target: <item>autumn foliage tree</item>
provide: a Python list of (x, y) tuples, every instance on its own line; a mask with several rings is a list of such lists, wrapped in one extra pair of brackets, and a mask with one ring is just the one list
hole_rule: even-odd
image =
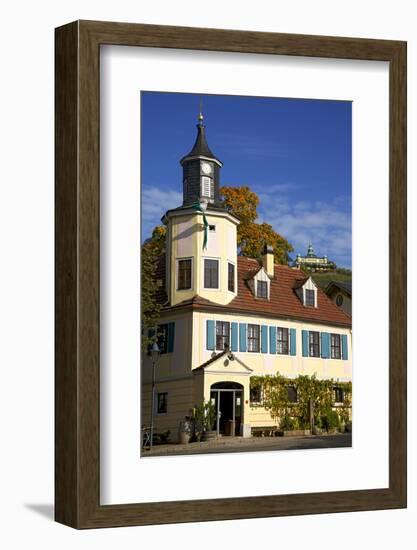
[(274, 230), (270, 224), (263, 222), (258, 224), (256, 221), (258, 217), (257, 208), (259, 204), (259, 196), (247, 186), (240, 187), (222, 187), (220, 191), (224, 198), (224, 207), (239, 219), (240, 223), (237, 229), (237, 244), (241, 255), (254, 258), (260, 258), (264, 244), (271, 245), (274, 249), (275, 263), (286, 264), (289, 259), (289, 253), (293, 251), (293, 247), (287, 240)]
[[(289, 259), (289, 253), (293, 251), (293, 247), (285, 238), (275, 231), (271, 225), (265, 222), (259, 223), (256, 221), (258, 218), (257, 208), (259, 204), (259, 196), (247, 186), (235, 187), (229, 187), (225, 186), (219, 190), (223, 196), (223, 205), (228, 211), (239, 219), (240, 223), (237, 229), (237, 244), (240, 254), (247, 257), (256, 258), (260, 258), (265, 244), (271, 245), (274, 249), (275, 263), (287, 264)], [(154, 249), (160, 254), (165, 245), (166, 233), (166, 228), (163, 226), (156, 226), (149, 241)]]

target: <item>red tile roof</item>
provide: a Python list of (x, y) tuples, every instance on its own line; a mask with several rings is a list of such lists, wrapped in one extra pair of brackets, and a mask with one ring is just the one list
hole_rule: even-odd
[[(310, 306), (304, 306), (294, 290), (301, 287), (307, 279), (305, 274), (299, 270), (282, 265), (274, 264), (274, 276), (270, 282), (270, 300), (255, 298), (247, 283), (248, 274), (254, 275), (259, 269), (259, 264), (257, 260), (238, 256), (238, 294), (228, 305), (220, 305), (198, 296), (177, 305), (172, 308), (191, 307), (195, 309), (205, 309), (216, 310), (229, 313), (234, 311), (244, 314), (257, 314), (269, 317), (296, 319), (307, 321), (340, 325), (350, 327), (352, 323), (349, 316), (332, 302), (322, 290), (318, 287), (317, 308)], [(165, 281), (165, 257), (161, 257), (158, 265), (156, 277)], [(162, 286), (158, 294), (158, 301), (170, 309), (164, 288)]]
[(299, 270), (282, 265), (274, 264), (274, 276), (271, 280), (270, 287), (270, 300), (260, 299), (255, 297), (244, 279), (245, 274), (256, 267), (257, 260), (244, 257), (238, 257), (238, 296), (226, 307), (232, 309), (246, 310), (252, 313), (275, 315), (289, 318), (306, 319), (319, 322), (328, 322), (351, 326), (351, 318), (332, 302), (319, 287), (317, 291), (317, 308), (303, 305), (296, 293), (295, 289), (303, 285), (307, 279), (305, 274)]

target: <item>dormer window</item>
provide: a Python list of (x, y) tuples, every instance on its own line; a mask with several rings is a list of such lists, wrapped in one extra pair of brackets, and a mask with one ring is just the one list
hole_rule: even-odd
[(298, 280), (294, 286), (294, 290), (300, 300), (305, 307), (313, 307), (317, 308), (318, 304), (318, 290), (316, 285), (310, 276), (309, 278), (302, 280)]
[(315, 305), (315, 291), (311, 289), (305, 289), (305, 305), (314, 307)]
[(260, 299), (269, 300), (270, 298), (270, 286), (271, 280), (262, 266), (253, 276), (248, 278), (247, 281), (248, 285), (252, 292), (255, 297)]
[(258, 280), (257, 282), (256, 293), (258, 298), (268, 299), (268, 284), (266, 281), (262, 281)]

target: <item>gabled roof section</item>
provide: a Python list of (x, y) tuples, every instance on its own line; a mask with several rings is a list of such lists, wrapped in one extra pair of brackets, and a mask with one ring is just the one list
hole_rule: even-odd
[(308, 281), (309, 277), (305, 277), (304, 279), (295, 280), (293, 288), (295, 289), (295, 290), (303, 287), (307, 281)]
[(247, 281), (252, 279), (259, 273), (262, 268), (262, 266), (258, 264), (254, 269), (250, 270), (243, 274), (243, 279)]
[(214, 355), (208, 360), (197, 367), (193, 370), (202, 369), (203, 369), (211, 364), (216, 362), (218, 360), (223, 357), (227, 354), (229, 350), (227, 349), (224, 350)]
[(258, 267), (252, 270), (249, 270), (244, 276), (245, 280), (250, 280), (255, 278), (259, 273), (263, 272), (268, 279), (272, 278), (273, 277), (269, 276), (267, 272), (263, 266), (258, 264)]
[[(223, 369), (230, 374), (242, 374), (249, 375), (254, 371), (245, 364), (242, 360), (238, 358), (236, 354), (232, 353), (229, 349), (226, 349), (221, 352), (213, 355), (210, 359), (194, 369), (193, 368), (193, 372), (196, 371), (205, 370), (212, 371), (218, 369), (218, 368)], [(216, 362), (219, 362), (219, 365), (215, 368)], [(225, 366), (225, 360), (228, 363)], [(220, 360), (224, 358), (224, 361), (220, 361)]]
[(321, 289), (317, 287), (317, 308), (304, 306), (299, 299), (294, 289), (302, 286), (309, 280), (302, 271), (283, 265), (274, 264), (274, 277), (271, 281), (270, 288), (270, 299), (267, 301), (255, 299), (244, 278), (247, 272), (257, 268), (258, 262), (254, 259), (238, 256), (238, 294), (227, 306), (227, 310), (244, 310), (253, 314), (258, 313), (273, 316), (306, 320), (310, 320), (314, 322), (333, 323), (351, 327), (351, 318), (333, 303)]
[[(198, 310), (208, 310), (216, 312), (256, 315), (274, 318), (281, 318), (307, 321), (351, 327), (352, 319), (327, 296), (324, 291), (317, 287), (317, 307), (304, 306), (297, 295), (295, 289), (303, 286), (308, 279), (302, 271), (282, 265), (274, 264), (274, 275), (270, 283), (270, 300), (261, 300), (256, 298), (247, 283), (248, 274), (254, 275), (259, 272), (260, 268), (259, 262), (255, 259), (238, 256), (237, 269), (237, 295), (230, 303), (225, 306), (220, 305), (198, 296), (180, 303), (174, 308), (187, 307)], [(159, 303), (163, 304), (164, 309), (171, 309), (165, 291), (165, 257), (159, 259), (156, 277), (164, 281), (158, 292), (157, 296)]]

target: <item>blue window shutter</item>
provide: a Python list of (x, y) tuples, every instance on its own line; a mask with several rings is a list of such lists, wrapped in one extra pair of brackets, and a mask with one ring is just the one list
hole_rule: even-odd
[(324, 358), (330, 358), (330, 334), (328, 333), (322, 332), (320, 336), (321, 336), (321, 357)]
[(168, 322), (168, 326), (167, 347), (167, 352), (171, 354), (174, 350), (175, 327), (175, 322), (170, 322), (169, 324)]
[(243, 323), (239, 323), (239, 351), (242, 352), (246, 352), (247, 348), (247, 325)]
[(269, 327), (270, 339), (270, 346), (269, 346), (271, 355), (272, 354), (276, 354), (276, 327), (272, 326)]
[(291, 328), (290, 331), (290, 354), (291, 356), (295, 356), (296, 354), (296, 330), (295, 328)]
[(302, 356), (304, 357), (308, 357), (309, 355), (309, 331), (306, 330), (302, 330)]
[(215, 321), (213, 320), (207, 320), (207, 345), (206, 343), (207, 350), (214, 350), (215, 348)]
[(236, 322), (232, 322), (231, 325), (231, 351), (234, 352), (238, 351), (238, 323)]
[(347, 335), (342, 335), (342, 359), (344, 360), (348, 360), (348, 342)]
[(268, 353), (268, 328), (266, 325), (262, 325), (261, 328), (261, 352), (264, 353)]

